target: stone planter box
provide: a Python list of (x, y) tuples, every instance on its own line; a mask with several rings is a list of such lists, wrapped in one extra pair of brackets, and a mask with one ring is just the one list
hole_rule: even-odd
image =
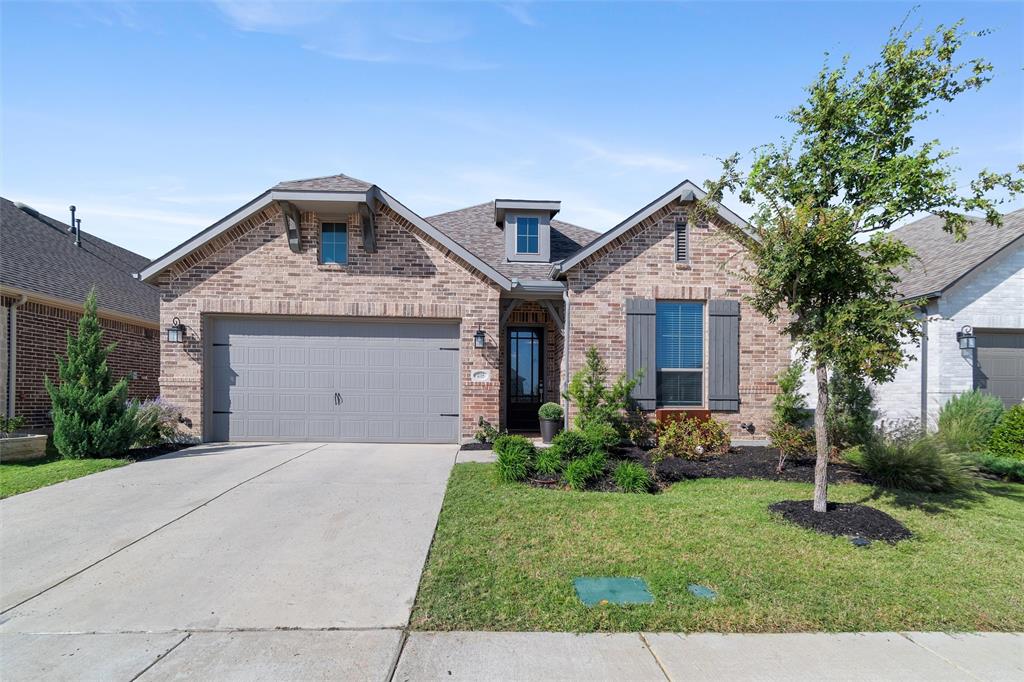
[(47, 435), (28, 435), (26, 436), (14, 436), (7, 438), (0, 438), (0, 462), (19, 461), (38, 459), (46, 456)]

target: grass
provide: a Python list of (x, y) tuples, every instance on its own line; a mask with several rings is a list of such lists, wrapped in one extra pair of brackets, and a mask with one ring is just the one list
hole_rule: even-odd
[(59, 459), (51, 456), (43, 459), (19, 462), (8, 462), (0, 463), (0, 499), (40, 488), (128, 464), (130, 460), (109, 458), (70, 460)]
[[(846, 539), (829, 537), (780, 521), (766, 509), (771, 502), (811, 497), (810, 484), (734, 479), (683, 482), (658, 495), (569, 492), (495, 483), (491, 465), (467, 463), (454, 468), (412, 617), (414, 628), (435, 630), (598, 631), (709, 631), (738, 632), (927, 630), (1024, 630), (1024, 485), (988, 482), (973, 496), (880, 493), (864, 485), (833, 485), (829, 491), (833, 501), (866, 502), (891, 514), (914, 531), (916, 537), (893, 546), (879, 543), (857, 549)], [(656, 599), (654, 605), (584, 607), (575, 596), (571, 582), (576, 576), (617, 576), (644, 577)], [(720, 594), (714, 603), (695, 599), (685, 589), (689, 581), (708, 585)]]

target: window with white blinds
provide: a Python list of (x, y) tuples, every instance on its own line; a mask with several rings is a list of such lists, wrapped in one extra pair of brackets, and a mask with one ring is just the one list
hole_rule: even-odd
[(699, 406), (703, 404), (704, 336), (704, 304), (695, 302), (682, 302), (660, 301), (656, 303), (656, 348), (657, 402), (658, 406)]

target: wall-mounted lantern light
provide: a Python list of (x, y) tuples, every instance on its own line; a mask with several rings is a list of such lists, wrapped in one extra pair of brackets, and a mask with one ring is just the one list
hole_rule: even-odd
[(182, 323), (178, 317), (173, 317), (172, 324), (166, 331), (168, 343), (183, 343), (185, 338), (186, 326)]
[(956, 335), (959, 347), (962, 350), (974, 350), (976, 346), (976, 337), (972, 327), (966, 324)]
[(482, 329), (478, 329), (475, 333), (473, 338), (474, 340), (474, 348), (481, 349), (485, 347), (486, 339), (486, 334)]

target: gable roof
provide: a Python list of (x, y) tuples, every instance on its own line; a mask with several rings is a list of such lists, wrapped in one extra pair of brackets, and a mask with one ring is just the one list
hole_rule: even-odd
[(1024, 208), (1004, 215), (1002, 227), (990, 225), (981, 219), (971, 217), (966, 239), (957, 243), (952, 235), (943, 230), (944, 220), (938, 216), (931, 215), (898, 228), (890, 233), (915, 251), (917, 256), (906, 269), (900, 270), (901, 280), (897, 290), (903, 298), (937, 297), (954, 284), (1000, 251), (1024, 237)]
[[(511, 262), (507, 259), (504, 230), (495, 224), (495, 201), (491, 201), (429, 217), (428, 221), (451, 236), (493, 266), (505, 276), (522, 280), (533, 279), (547, 279), (552, 265), (546, 262)], [(598, 236), (597, 232), (565, 222), (552, 219), (550, 223), (551, 231), (551, 260), (560, 260), (574, 253)]]
[(271, 189), (279, 190), (312, 191), (339, 191), (343, 192), (356, 191), (365, 191), (371, 188), (373, 184), (342, 174), (324, 176), (306, 179), (280, 182)]
[[(586, 259), (611, 243), (616, 239), (637, 226), (652, 215), (674, 201), (689, 201), (695, 199), (702, 199), (707, 195), (704, 190), (689, 180), (684, 181), (650, 203), (608, 231), (602, 234), (577, 252), (551, 268), (551, 275), (557, 275), (577, 266)], [(723, 205), (717, 204), (718, 216), (747, 235), (751, 235), (750, 226), (746, 221)]]
[(81, 246), (76, 246), (68, 225), (41, 213), (32, 216), (4, 197), (0, 200), (0, 285), (24, 292), (35, 293), (81, 306), (91, 287), (96, 287), (100, 309), (155, 323), (159, 321), (159, 290), (137, 279), (132, 275), (149, 262), (147, 258), (99, 238), (85, 231), (81, 231)]

